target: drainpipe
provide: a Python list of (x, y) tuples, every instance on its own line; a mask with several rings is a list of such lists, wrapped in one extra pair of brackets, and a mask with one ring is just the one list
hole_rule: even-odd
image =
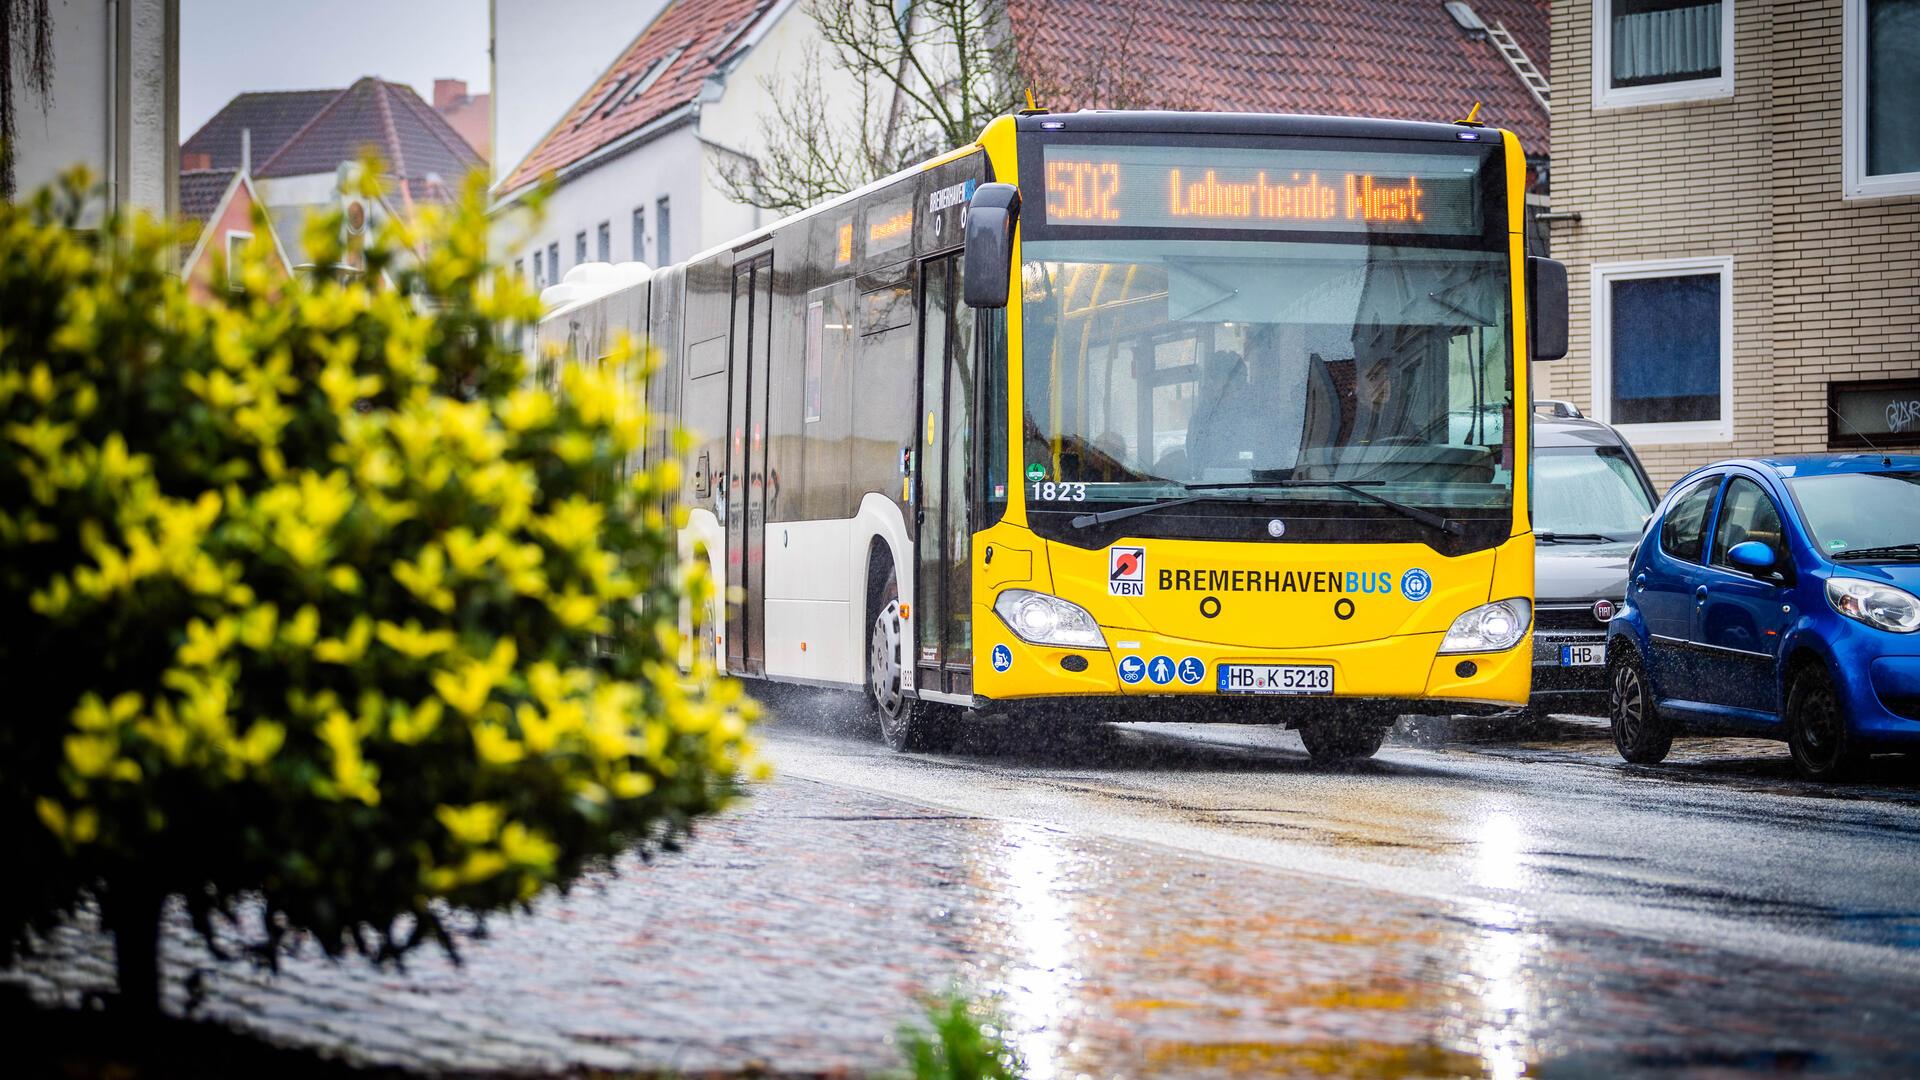
[(107, 209), (111, 211), (119, 206), (118, 146), (119, 38), (119, 20), (120, 0), (108, 0), (106, 26), (106, 132), (104, 176), (107, 190)]

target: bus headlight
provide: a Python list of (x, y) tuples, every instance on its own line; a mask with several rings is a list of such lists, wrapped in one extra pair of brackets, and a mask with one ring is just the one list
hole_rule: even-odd
[(1894, 633), (1911, 633), (1920, 628), (1920, 599), (1901, 589), (1860, 579), (1835, 577), (1827, 580), (1826, 593), (1832, 607), (1841, 614), (1871, 626)]
[(1487, 604), (1470, 610), (1456, 618), (1446, 634), (1439, 649), (1440, 653), (1473, 653), (1505, 651), (1515, 646), (1524, 638), (1530, 621), (1531, 605), (1530, 600), (1515, 598)]
[(994, 604), (995, 612), (1021, 640), (1034, 644), (1079, 648), (1106, 649), (1104, 637), (1093, 617), (1084, 608), (1054, 596), (1029, 590), (1011, 589), (1000, 593)]

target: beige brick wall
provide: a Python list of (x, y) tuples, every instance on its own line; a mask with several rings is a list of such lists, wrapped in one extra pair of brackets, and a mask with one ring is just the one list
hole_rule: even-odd
[(1569, 398), (1591, 410), (1595, 405), (1591, 272), (1594, 264), (1712, 256), (1733, 258), (1733, 421), (1731, 441), (1634, 446), (1661, 487), (1691, 468), (1724, 457), (1823, 450), (1827, 380), (1920, 374), (1920, 197), (1861, 202), (1840, 199), (1841, 0), (1738, 0), (1735, 7), (1734, 96), (1704, 101), (1597, 110), (1592, 107), (1593, 1), (1557, 0), (1553, 12), (1554, 111), (1552, 201), (1555, 212), (1578, 211), (1583, 220), (1553, 225), (1553, 254), (1568, 264), (1571, 282), (1571, 349), (1566, 359), (1537, 369), (1538, 395)]
[(1778, 257), (1773, 282), (1776, 391), (1776, 440), (1785, 452), (1825, 449), (1828, 381), (1920, 376), (1920, 196), (1847, 200), (1842, 197), (1842, 65), (1843, 4), (1838, 0), (1777, 5), (1772, 23), (1776, 67), (1773, 121), (1773, 229)]

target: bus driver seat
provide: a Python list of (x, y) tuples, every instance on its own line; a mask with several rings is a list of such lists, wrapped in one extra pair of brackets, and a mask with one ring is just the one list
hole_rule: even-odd
[(1193, 479), (1204, 481), (1247, 480), (1259, 440), (1260, 418), (1247, 381), (1245, 360), (1236, 352), (1223, 350), (1213, 353), (1202, 367), (1202, 383), (1189, 429), (1189, 471)]

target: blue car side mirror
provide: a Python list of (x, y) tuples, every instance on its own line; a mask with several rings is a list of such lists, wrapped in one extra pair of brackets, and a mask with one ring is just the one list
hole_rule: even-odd
[(1734, 545), (1726, 553), (1731, 564), (1742, 569), (1754, 571), (1763, 571), (1773, 568), (1776, 560), (1772, 549), (1767, 545), (1759, 541), (1748, 540)]

